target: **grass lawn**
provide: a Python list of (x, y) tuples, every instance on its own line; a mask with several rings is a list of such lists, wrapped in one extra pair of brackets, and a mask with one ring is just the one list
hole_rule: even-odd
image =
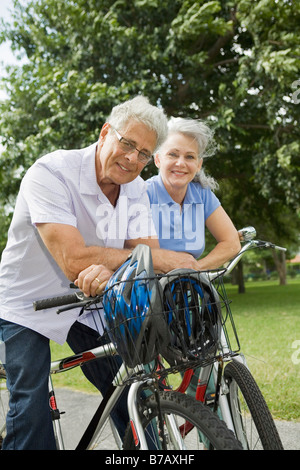
[(259, 385), (272, 413), (275, 418), (300, 421), (300, 281), (289, 281), (286, 286), (279, 286), (277, 282), (265, 282), (246, 283), (246, 294), (238, 294), (236, 287), (231, 286), (227, 288), (228, 297), (232, 300), (231, 308), (240, 339), (241, 347), (251, 371)]
[[(246, 294), (238, 294), (236, 286), (226, 285), (228, 297), (232, 300), (231, 307), (238, 333), (242, 351), (253, 374), (261, 389), (273, 416), (278, 419), (300, 421), (300, 280), (290, 280), (286, 286), (279, 286), (277, 281), (250, 282), (246, 284)], [(95, 389), (84, 377), (79, 368), (53, 376), (54, 385), (68, 387), (78, 390), (95, 393)], [(72, 353), (67, 345), (61, 346), (51, 343), (53, 358), (57, 359)]]

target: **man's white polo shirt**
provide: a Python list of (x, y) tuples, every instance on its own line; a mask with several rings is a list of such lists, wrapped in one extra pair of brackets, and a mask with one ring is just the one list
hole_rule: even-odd
[(39, 223), (57, 223), (68, 224), (78, 228), (88, 246), (97, 246), (123, 248), (125, 240), (156, 235), (149, 207), (149, 202), (144, 181), (139, 177), (132, 182), (121, 186), (119, 199), (116, 208), (112, 206), (97, 184), (95, 169), (95, 153), (96, 143), (87, 148), (67, 151), (61, 150), (46, 155), (37, 161), (28, 171), (22, 181), (9, 233), (7, 246), (3, 253), (0, 271), (0, 317), (12, 322), (28, 327), (63, 345), (71, 326), (78, 317), (78, 310), (73, 310), (57, 315), (56, 308), (38, 312), (33, 311), (33, 301), (44, 298), (52, 297), (74, 292), (69, 286), (70, 283), (46, 249), (34, 224)]

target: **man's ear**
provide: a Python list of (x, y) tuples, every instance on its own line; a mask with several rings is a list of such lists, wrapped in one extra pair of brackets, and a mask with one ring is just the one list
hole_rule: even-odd
[(109, 131), (110, 127), (110, 124), (106, 122), (102, 127), (99, 135), (99, 141), (102, 142), (103, 142), (103, 141), (107, 135)]

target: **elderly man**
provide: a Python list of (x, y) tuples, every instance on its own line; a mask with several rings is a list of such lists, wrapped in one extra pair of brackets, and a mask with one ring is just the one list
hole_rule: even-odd
[[(49, 338), (63, 345), (66, 339), (75, 352), (98, 345), (99, 333), (90, 327), (88, 316), (78, 318), (78, 311), (70, 311), (59, 316), (52, 310), (33, 312), (32, 302), (41, 298), (67, 294), (69, 290), (69, 282), (76, 280), (80, 272), (84, 271), (88, 280), (88, 293), (93, 295), (100, 290), (112, 271), (118, 268), (127, 258), (132, 249), (139, 243), (147, 244), (152, 248), (154, 268), (165, 273), (176, 267), (198, 268), (196, 262), (191, 255), (160, 250), (149, 209), (149, 203), (144, 183), (139, 174), (151, 158), (153, 153), (166, 137), (167, 125), (163, 111), (153, 106), (143, 97), (137, 97), (115, 107), (101, 130), (98, 142), (84, 149), (53, 152), (41, 158), (29, 169), (22, 182), (8, 236), (7, 246), (3, 253), (0, 274), (0, 340), (5, 342), (7, 381), (10, 392), (10, 408), (7, 418), (7, 435), (2, 449), (54, 449), (55, 445), (48, 403), (48, 378), (50, 363)], [(87, 376), (104, 394), (111, 380), (110, 372), (103, 359), (100, 365), (96, 362), (84, 371)], [(125, 420), (120, 409), (116, 419)], [(99, 273), (98, 265), (106, 266)]]

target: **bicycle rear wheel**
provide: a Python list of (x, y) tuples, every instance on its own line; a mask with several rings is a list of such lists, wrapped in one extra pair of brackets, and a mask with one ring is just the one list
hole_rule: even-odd
[[(162, 443), (161, 435), (158, 431), (159, 427), (158, 419), (159, 415), (159, 410), (157, 402), (153, 394), (142, 402), (140, 412), (142, 423), (150, 450), (218, 450), (241, 450), (242, 448), (240, 444), (236, 439), (234, 435), (220, 419), (205, 406), (191, 397), (177, 392), (159, 392), (160, 404), (165, 441), (165, 448)], [(139, 447), (135, 445), (132, 431), (130, 425), (125, 433), (124, 444), (124, 450), (138, 450)]]
[(264, 398), (259, 388), (250, 372), (244, 364), (238, 362), (234, 361), (227, 364), (224, 371), (224, 376), (228, 389), (227, 399), (229, 404), (234, 425), (236, 435), (245, 450), (283, 450), (283, 448), (279, 435), (272, 417)]

